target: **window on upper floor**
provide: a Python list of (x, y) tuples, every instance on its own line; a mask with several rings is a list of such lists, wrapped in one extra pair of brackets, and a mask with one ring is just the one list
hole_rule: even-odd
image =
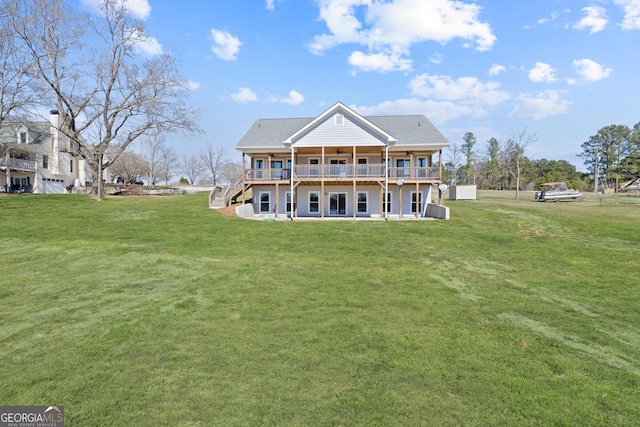
[(28, 136), (27, 132), (20, 132), (19, 135), (19, 143), (22, 144), (27, 144), (28, 140)]
[(42, 168), (44, 169), (48, 169), (49, 159), (48, 155), (44, 154), (42, 157)]
[(335, 125), (340, 126), (344, 125), (344, 118), (342, 115), (338, 114), (336, 114), (335, 117)]

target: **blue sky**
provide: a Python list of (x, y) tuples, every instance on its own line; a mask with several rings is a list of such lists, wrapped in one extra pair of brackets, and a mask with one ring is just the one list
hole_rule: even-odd
[[(225, 147), (232, 158), (240, 160), (234, 146), (256, 119), (274, 117), (315, 117), (340, 100), (364, 115), (425, 114), (452, 143), (461, 144), (464, 132), (472, 131), (478, 139), (477, 148), (484, 149), (487, 138), (507, 139), (513, 132), (524, 129), (537, 134), (537, 141), (528, 147), (526, 155), (532, 159), (566, 159), (583, 171), (580, 145), (602, 127), (612, 124), (633, 125), (640, 121), (638, 102), (638, 70), (640, 66), (640, 0), (554, 0), (474, 1), (426, 0), (191, 0), (124, 0), (145, 22), (149, 40), (149, 54), (169, 51), (181, 60), (183, 76), (190, 82), (194, 102), (202, 109), (200, 122), (205, 134), (193, 137), (174, 136), (167, 138), (179, 153), (195, 153), (208, 142)], [(77, 0), (80, 8), (88, 8), (94, 0)]]

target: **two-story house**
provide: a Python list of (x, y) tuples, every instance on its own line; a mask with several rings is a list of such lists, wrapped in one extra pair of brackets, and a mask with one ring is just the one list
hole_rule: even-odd
[(50, 112), (50, 121), (30, 122), (4, 122), (0, 128), (0, 188), (7, 192), (30, 192), (43, 194), (62, 193), (67, 192), (73, 187), (84, 186), (90, 179), (90, 172), (84, 159), (77, 154), (77, 147), (64, 135), (59, 130), (59, 114), (56, 110)]
[(380, 116), (363, 116), (341, 103), (337, 103), (316, 118), (258, 119), (235, 147), (243, 153), (243, 194), (251, 189), (254, 214), (284, 215), (290, 217), (350, 217), (354, 218), (375, 217), (382, 218), (410, 216), (421, 217), (432, 216), (428, 207), (432, 200), (432, 188), (442, 182), (442, 150), (449, 145), (448, 141), (424, 115)]

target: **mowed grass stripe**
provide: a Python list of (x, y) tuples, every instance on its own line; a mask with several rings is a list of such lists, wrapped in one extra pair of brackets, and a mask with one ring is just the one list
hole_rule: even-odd
[(632, 425), (639, 417), (640, 354), (638, 318), (639, 202), (633, 197), (589, 198), (573, 203), (535, 203), (525, 197), (515, 202), (509, 193), (481, 193), (478, 202), (450, 202), (451, 221), (399, 222), (256, 222), (226, 217), (207, 208), (207, 194), (181, 197), (111, 198), (98, 202), (79, 195), (0, 197), (2, 272), (0, 295), (0, 400), (1, 404), (64, 404), (69, 425)]

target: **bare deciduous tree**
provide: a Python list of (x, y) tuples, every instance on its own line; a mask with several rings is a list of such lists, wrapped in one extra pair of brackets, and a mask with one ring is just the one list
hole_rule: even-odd
[(36, 99), (36, 93), (33, 83), (33, 65), (30, 55), (25, 54), (21, 38), (15, 36), (11, 20), (12, 14), (15, 9), (15, 0), (2, 0), (0, 4), (0, 126), (9, 119), (14, 120), (21, 120), (25, 118), (26, 110), (33, 106)]
[[(138, 154), (128, 149), (127, 151), (121, 152), (117, 159), (112, 162), (108, 170), (113, 177), (118, 176), (122, 177), (125, 183), (133, 184), (141, 181), (142, 177), (146, 174), (146, 170), (147, 166), (144, 158)], [(119, 151), (119, 147), (112, 146), (113, 151)]]
[(182, 158), (181, 167), (181, 171), (185, 174), (191, 185), (194, 185), (203, 174), (204, 170), (200, 157), (197, 155), (184, 155)]
[(202, 164), (208, 173), (212, 185), (216, 187), (221, 177), (221, 169), (227, 161), (227, 155), (226, 150), (222, 147), (214, 147), (211, 143), (207, 143), (205, 148), (200, 153), (200, 157)]
[[(20, 38), (15, 37), (11, 20), (15, 0), (1, 0), (0, 5), (0, 129), (7, 122), (26, 120), (27, 112), (37, 98), (34, 90), (31, 58), (25, 54)], [(0, 155), (9, 158), (13, 142), (9, 141), (0, 141)], [(7, 187), (11, 185), (11, 168), (5, 167)]]
[(450, 172), (451, 176), (451, 185), (457, 185), (457, 177), (459, 170), (460, 161), (462, 157), (462, 152), (458, 144), (454, 143), (449, 147), (448, 154), (448, 161), (446, 165)]
[(157, 179), (161, 172), (162, 167), (161, 162), (163, 153), (167, 148), (163, 137), (159, 135), (156, 134), (152, 135), (146, 135), (142, 142), (142, 155), (146, 164), (146, 173), (149, 186), (155, 185)]
[(169, 182), (173, 176), (174, 171), (178, 168), (178, 155), (174, 149), (168, 146), (164, 146), (160, 153), (159, 158), (159, 162), (158, 177), (162, 179), (165, 183), (165, 184), (169, 184)]
[(227, 184), (231, 186), (235, 184), (242, 179), (242, 167), (240, 163), (234, 162), (228, 162), (224, 164), (221, 170), (221, 179)]
[[(145, 33), (143, 23), (134, 16), (127, 3), (120, 0), (97, 0), (99, 13), (92, 15), (78, 15), (61, 0), (15, 0), (19, 7), (12, 13), (14, 30), (27, 47), (34, 60), (36, 73), (60, 114), (59, 128), (76, 146), (79, 154), (87, 161), (93, 176), (91, 192), (100, 198), (100, 179), (102, 170), (118, 157), (131, 143), (144, 134), (155, 133), (197, 131), (195, 109), (188, 103), (188, 90), (184, 80), (179, 73), (175, 58), (166, 53), (150, 57), (143, 54), (140, 47), (150, 39)], [(112, 158), (104, 161), (103, 155), (112, 144), (119, 144)], [(80, 45), (83, 40), (88, 46)]]
[(513, 131), (511, 136), (505, 145), (505, 164), (507, 165), (509, 172), (516, 180), (516, 188), (515, 199), (517, 200), (519, 196), (521, 171), (521, 160), (528, 146), (537, 140), (537, 135), (534, 133), (529, 133), (526, 128), (519, 131)]

